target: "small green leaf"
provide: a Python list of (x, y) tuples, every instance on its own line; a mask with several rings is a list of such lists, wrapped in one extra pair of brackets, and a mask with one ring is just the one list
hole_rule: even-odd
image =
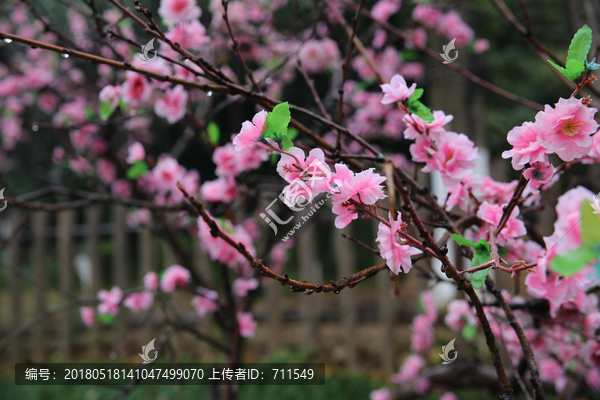
[(575, 79), (581, 75), (581, 74), (585, 69), (585, 67), (583, 63), (579, 61), (575, 60), (567, 60), (566, 64), (566, 68), (569, 74)]
[(283, 150), (287, 152), (288, 151), (293, 147), (293, 143), (287, 135), (288, 134), (284, 134), (282, 138), (282, 142)]
[(560, 72), (566, 77), (570, 80), (574, 80), (575, 79), (565, 68), (561, 67), (552, 61), (551, 60), (547, 60), (550, 64)]
[(217, 218), (220, 223), (220, 226), (221, 230), (225, 231), (226, 233), (233, 234), (235, 233), (235, 229), (234, 229), (230, 226), (227, 224), (227, 220), (224, 218)]
[(297, 129), (293, 127), (289, 127), (287, 132), (287, 136), (288, 136), (290, 140), (295, 140), (299, 133)]
[(276, 152), (272, 152), (274, 153), (271, 153), (270, 160), (271, 164), (273, 165), (277, 164), (278, 158), (278, 154)]
[(418, 100), (415, 100), (408, 104), (409, 106), (409, 110), (410, 112), (415, 114), (421, 118), (428, 123), (434, 120), (434, 117), (430, 109)]
[(110, 103), (106, 101), (102, 101), (100, 107), (99, 112), (99, 116), (102, 121), (105, 121), (109, 119), (112, 114), (113, 114), (117, 107), (115, 106), (111, 106), (111, 104)]
[(474, 340), (477, 335), (478, 331), (478, 327), (471, 325), (467, 323), (463, 328), (462, 331), (462, 337), (466, 340), (470, 342)]
[(139, 177), (144, 175), (149, 172), (149, 168), (148, 166), (144, 160), (139, 160), (130, 167), (126, 174), (127, 178), (131, 180), (137, 179)]
[(106, 324), (111, 324), (115, 321), (116, 317), (115, 315), (111, 314), (101, 314), (97, 316), (97, 318), (101, 323)]
[(264, 121), (267, 126), (266, 131), (267, 136), (274, 134), (282, 134), (287, 132), (288, 125), (291, 119), (291, 116), (289, 108), (289, 105), (286, 101), (285, 103), (281, 103), (274, 107), (273, 111), (268, 114), (268, 120)]
[(405, 62), (409, 62), (417, 60), (419, 58), (419, 54), (417, 52), (405, 49), (401, 51), (402, 59)]
[(91, 105), (86, 105), (84, 109), (85, 111), (86, 116), (86, 120), (89, 121), (93, 120), (95, 114), (94, 109)]
[(213, 121), (212, 121), (208, 124), (207, 128), (207, 132), (209, 137), (209, 142), (216, 145), (219, 143), (220, 135), (220, 130), (217, 124)]
[(424, 92), (424, 89), (418, 87), (407, 101), (409, 104), (419, 99), (420, 99)]
[(571, 276), (576, 274), (593, 260), (598, 258), (599, 254), (591, 246), (585, 245), (572, 250), (564, 254), (553, 258), (551, 264), (551, 269), (564, 276)]
[(471, 283), (474, 289), (480, 289), (483, 285), (488, 274), (490, 270), (490, 268), (485, 268), (487, 269), (480, 270), (475, 272), (471, 274)]
[(581, 235), (583, 243), (588, 245), (597, 246), (600, 242), (600, 214), (593, 214), (593, 209), (590, 203), (587, 200), (582, 203), (581, 208)]
[(119, 105), (123, 111), (129, 113), (131, 109), (122, 99), (119, 99)]
[(569, 47), (567, 58), (567, 65), (570, 60), (578, 61), (581, 64), (585, 63), (588, 54), (591, 47), (592, 41), (592, 30), (586, 25), (585, 25), (577, 31), (572, 40)]
[(452, 233), (450, 236), (460, 245), (462, 245), (469, 246), (474, 248), (476, 245), (477, 244), (469, 240), (458, 234)]

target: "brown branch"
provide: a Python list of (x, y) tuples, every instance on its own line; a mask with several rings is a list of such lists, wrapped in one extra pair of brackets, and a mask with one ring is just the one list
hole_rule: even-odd
[(488, 276), (485, 282), (487, 290), (495, 296), (507, 317), (510, 324), (513, 328), (519, 339), (531, 376), (530, 380), (534, 389), (535, 397), (536, 400), (544, 400), (545, 396), (542, 382), (539, 377), (539, 373), (533, 352), (523, 330), (510, 307), (499, 289), (493, 280)]
[(317, 284), (309, 282), (290, 279), (287, 274), (279, 275), (265, 266), (261, 260), (256, 258), (246, 249), (244, 245), (233, 240), (230, 236), (223, 232), (215, 222), (208, 214), (203, 205), (194, 198), (188, 194), (178, 181), (179, 189), (209, 227), (212, 236), (221, 238), (240, 253), (250, 263), (252, 267), (259, 270), (260, 274), (279, 282), (284, 286), (289, 285), (292, 292), (304, 292), (308, 294), (324, 292), (333, 292), (337, 294), (345, 287), (353, 288), (358, 283), (375, 275), (388, 267), (384, 264), (380, 264), (367, 268), (337, 282), (331, 281), (330, 284)]
[[(539, 111), (543, 110), (542, 105), (514, 94), (503, 89), (477, 76), (466, 69), (455, 63), (443, 64), (443, 60), (437, 52), (424, 46), (421, 50), (430, 57), (440, 62), (440, 64), (462, 75), (466, 78), (488, 90), (512, 101)], [(410, 38), (404, 32), (387, 22), (375, 20), (369, 10), (363, 9), (361, 13), (389, 32), (410, 43)], [(350, 0), (341, 0), (354, 9), (358, 6)]]
[(300, 60), (297, 60), (297, 67), (299, 71), (300, 71), (308, 86), (312, 94), (314, 99), (320, 110), (323, 116), (329, 120), (331, 120), (331, 117), (327, 111), (318, 94), (314, 85), (314, 82), (310, 78), (303, 65), (302, 65)]
[(224, 8), (223, 18), (226, 24), (227, 29), (230, 37), (232, 41), (232, 48), (238, 57), (241, 62), (243, 67), (253, 86), (255, 91), (260, 92), (260, 89), (256, 81), (252, 72), (249, 68), (239, 49), (239, 45), (234, 35), (229, 21), (228, 14), (228, 8), (229, 0), (222, 0), (222, 4)]
[(495, 231), (494, 236), (498, 236), (498, 235), (503, 228), (507, 222), (514, 209), (519, 203), (522, 195), (529, 180), (521, 174), (519, 181), (511, 199), (508, 204), (504, 207), (504, 211), (502, 217), (498, 226)]

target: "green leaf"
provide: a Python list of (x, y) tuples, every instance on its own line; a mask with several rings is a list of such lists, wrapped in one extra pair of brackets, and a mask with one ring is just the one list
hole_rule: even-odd
[(287, 136), (288, 136), (290, 140), (295, 140), (299, 133), (297, 129), (293, 127), (289, 127), (287, 132)]
[(452, 233), (450, 236), (460, 245), (462, 245), (469, 246), (474, 248), (477, 244), (469, 240), (458, 234)]
[(278, 154), (276, 152), (272, 152), (270, 156), (270, 161), (272, 165), (273, 165), (277, 164), (278, 160)]
[(288, 151), (289, 151), (292, 146), (293, 148), (293, 143), (287, 135), (288, 134), (284, 134), (282, 138), (282, 142), (283, 150), (287, 152)]
[(485, 282), (485, 280), (490, 270), (490, 268), (485, 268), (487, 269), (477, 271), (471, 274), (471, 283), (474, 289), (477, 290), (481, 288)]
[(274, 107), (273, 111), (269, 113), (265, 122), (267, 126), (265, 134), (269, 137), (271, 137), (271, 135), (282, 134), (287, 132), (288, 125), (291, 119), (291, 116), (289, 108), (289, 104), (286, 102), (278, 105)]
[(585, 67), (583, 63), (579, 61), (575, 60), (567, 60), (566, 64), (566, 68), (569, 74), (575, 79), (581, 75), (581, 74), (585, 69)]
[(475, 326), (467, 323), (463, 328), (462, 331), (462, 337), (466, 340), (470, 342), (474, 340), (477, 335), (479, 329)]
[(578, 63), (585, 64), (587, 56), (591, 47), (592, 39), (592, 30), (586, 25), (585, 25), (577, 31), (572, 40), (569, 47), (567, 58), (567, 65), (570, 60), (574, 60), (580, 62)]
[(594, 214), (593, 209), (590, 203), (587, 200), (582, 203), (580, 211), (581, 213), (581, 234), (584, 245), (585, 244), (596, 246), (600, 243), (600, 214)]
[(97, 318), (101, 323), (106, 324), (111, 324), (115, 321), (116, 317), (115, 315), (111, 314), (101, 314), (97, 316)]
[(89, 121), (93, 120), (95, 113), (94, 108), (90, 105), (86, 105), (84, 109), (85, 111), (86, 116), (86, 120)]
[(424, 89), (418, 87), (407, 101), (409, 104), (419, 99), (420, 99), (424, 92)]
[(137, 179), (139, 177), (144, 175), (149, 172), (149, 168), (148, 166), (144, 160), (139, 160), (130, 167), (126, 174), (127, 178), (131, 180)]
[(405, 62), (409, 62), (417, 60), (419, 58), (419, 54), (417, 52), (405, 49), (401, 51), (402, 59)]
[(219, 143), (220, 135), (220, 130), (217, 124), (213, 121), (212, 121), (208, 124), (207, 128), (207, 132), (209, 137), (209, 142), (216, 145)]
[(575, 79), (565, 68), (561, 67), (552, 61), (551, 60), (547, 60), (550, 64), (565, 76), (570, 80), (574, 80)]
[(119, 99), (119, 105), (123, 111), (129, 113), (131, 109), (122, 99)]
[(410, 112), (415, 114), (421, 118), (428, 123), (434, 120), (434, 117), (430, 109), (418, 100), (415, 100), (408, 104), (409, 106), (409, 110)]
[(562, 255), (553, 258), (551, 264), (551, 269), (564, 276), (571, 276), (576, 274), (593, 260), (598, 258), (599, 254), (595, 251), (593, 247), (588, 245), (585, 245), (572, 250)]
[(105, 121), (109, 119), (112, 114), (113, 114), (117, 107), (115, 106), (111, 106), (109, 102), (105, 101), (102, 101), (100, 107), (99, 112), (99, 116), (102, 121)]

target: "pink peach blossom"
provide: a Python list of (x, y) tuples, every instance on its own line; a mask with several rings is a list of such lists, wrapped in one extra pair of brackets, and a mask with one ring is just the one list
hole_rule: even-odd
[(266, 111), (262, 110), (253, 117), (252, 122), (246, 120), (243, 124), (240, 133), (234, 138), (233, 143), (236, 151), (239, 151), (246, 147), (256, 148), (259, 144), (258, 140), (261, 136), (267, 113)]
[(551, 163), (537, 162), (532, 163), (530, 168), (526, 169), (523, 173), (524, 177), (530, 180), (529, 185), (532, 193), (538, 193), (541, 186), (545, 183), (549, 182), (554, 172), (554, 168)]
[(405, 80), (402, 76), (398, 75), (394, 75), (391, 79), (390, 83), (380, 85), (384, 95), (383, 99), (381, 101), (382, 104), (389, 104), (407, 99), (412, 96), (412, 95), (416, 89), (416, 83), (413, 83), (410, 88), (407, 85)]
[(142, 104), (149, 100), (152, 93), (152, 88), (145, 76), (134, 72), (130, 72), (125, 76), (125, 80), (122, 86), (121, 93), (121, 97), (126, 104), (130, 107), (136, 109)]
[(237, 320), (240, 334), (242, 337), (249, 338), (254, 337), (257, 324), (254, 319), (252, 313), (248, 312), (238, 312), (237, 316)]
[(540, 162), (548, 162), (547, 153), (552, 152), (545, 148), (539, 143), (538, 138), (541, 135), (544, 128), (538, 123), (526, 122), (521, 126), (513, 128), (507, 135), (508, 142), (513, 146), (512, 150), (503, 152), (502, 157), (506, 159), (511, 157), (514, 170), (521, 170), (527, 163)]
[(180, 84), (171, 89), (166, 90), (164, 96), (156, 100), (154, 104), (154, 110), (157, 116), (165, 118), (170, 124), (172, 124), (180, 120), (184, 117), (187, 110), (188, 93)]
[(219, 297), (217, 292), (199, 286), (196, 290), (200, 295), (192, 297), (191, 303), (200, 317), (204, 316), (217, 310), (218, 306), (217, 302)]
[(488, 50), (490, 46), (490, 44), (488, 40), (484, 39), (476, 39), (474, 43), (474, 51), (477, 53), (482, 53)]
[(128, 153), (126, 161), (129, 164), (133, 164), (145, 158), (145, 151), (144, 147), (141, 143), (136, 141), (131, 144), (128, 149)]
[(116, 167), (112, 162), (105, 158), (98, 159), (96, 167), (98, 176), (106, 185), (110, 185), (116, 178)]
[(86, 327), (90, 327), (94, 325), (95, 319), (95, 314), (93, 308), (89, 307), (82, 307), (80, 310), (81, 317), (83, 322)]
[(428, 4), (418, 4), (413, 10), (412, 14), (412, 18), (416, 21), (420, 22), (424, 26), (428, 28), (434, 28), (438, 23), (442, 14), (435, 6)]
[(185, 287), (190, 280), (191, 276), (190, 271), (186, 269), (180, 265), (172, 265), (165, 270), (160, 283), (160, 287), (163, 292), (172, 292), (178, 287)]
[(158, 14), (162, 17), (164, 24), (171, 26), (184, 21), (195, 20), (201, 17), (202, 12), (200, 8), (196, 3), (196, 0), (161, 0), (158, 10)]
[(149, 309), (153, 302), (153, 296), (152, 292), (144, 290), (140, 292), (129, 294), (125, 299), (123, 304), (128, 308), (134, 312), (138, 312), (143, 311)]
[(204, 199), (211, 202), (218, 202), (229, 203), (239, 196), (238, 186), (234, 178), (230, 176), (226, 176), (213, 181), (208, 181), (201, 185), (201, 194)]
[(97, 309), (100, 315), (109, 314), (115, 315), (118, 313), (119, 305), (123, 297), (123, 293), (121, 289), (115, 286), (109, 291), (103, 289), (97, 292), (97, 297), (100, 302)]
[(394, 383), (400, 385), (405, 383), (414, 382), (417, 378), (421, 369), (425, 366), (425, 361), (421, 356), (414, 354), (410, 354), (406, 359), (397, 373), (391, 376), (390, 380)]
[(400, 0), (379, 0), (373, 7), (371, 10), (371, 14), (376, 21), (385, 22), (394, 14), (400, 9), (401, 4)]
[(118, 179), (113, 182), (111, 186), (111, 191), (114, 196), (123, 198), (127, 199), (131, 197), (132, 191), (132, 186), (130, 182), (125, 179)]
[(370, 400), (392, 400), (392, 396), (388, 388), (381, 388), (380, 389), (374, 390), (370, 392), (369, 396)]
[(585, 106), (580, 99), (573, 97), (568, 99), (561, 98), (554, 108), (548, 105), (545, 106), (545, 110), (539, 112), (536, 116), (536, 123), (540, 123), (543, 128), (538, 135), (538, 143), (547, 150), (555, 153), (564, 161), (569, 161), (586, 156), (592, 147), (593, 142), (591, 135), (597, 131), (599, 124), (595, 121), (594, 116), (597, 111), (596, 108)]
[(247, 296), (248, 292), (252, 291), (257, 289), (259, 284), (258, 280), (254, 278), (249, 279), (237, 278), (234, 282), (232, 287), (232, 291), (235, 295), (239, 297), (243, 297)]
[(410, 257), (413, 255), (422, 254), (421, 250), (412, 247), (402, 242), (397, 233), (401, 228), (402, 221), (400, 212), (397, 220), (393, 220), (390, 212), (389, 219), (391, 228), (382, 222), (379, 223), (378, 234), (376, 240), (379, 244), (380, 255), (386, 260), (386, 264), (393, 273), (397, 275), (401, 271), (404, 273), (408, 273), (412, 267), (412, 262)]
[(143, 278), (144, 287), (145, 289), (153, 291), (158, 289), (159, 282), (158, 275), (154, 272), (148, 272)]

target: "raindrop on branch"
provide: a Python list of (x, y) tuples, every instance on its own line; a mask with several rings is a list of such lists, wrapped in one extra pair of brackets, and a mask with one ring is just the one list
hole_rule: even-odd
[(272, 78), (268, 77), (265, 79), (266, 84), (269, 85), (272, 83)]
[(3, 41), (3, 42), (8, 44), (12, 42), (12, 39), (8, 38), (4, 38)]
[(209, 97), (211, 97), (213, 93), (214, 92), (211, 91), (207, 92), (206, 96), (207, 95)]
[(66, 59), (69, 58), (69, 54), (67, 53), (61, 53), (61, 57)]
[(32, 131), (37, 132), (39, 128), (37, 125), (33, 125), (32, 127)]

